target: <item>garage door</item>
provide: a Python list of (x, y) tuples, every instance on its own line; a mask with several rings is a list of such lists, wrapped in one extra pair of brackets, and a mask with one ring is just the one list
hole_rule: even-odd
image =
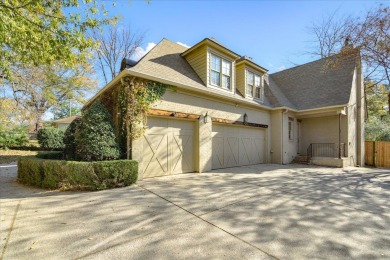
[(228, 126), (227, 125), (213, 124), (212, 143), (213, 150), (212, 167), (214, 169), (231, 167), (263, 163), (265, 162), (265, 131), (262, 129), (250, 127)]
[(145, 133), (143, 143), (143, 160), (144, 178), (175, 174), (189, 172), (194, 172), (194, 122), (181, 120), (158, 118), (150, 117), (148, 120), (148, 127)]

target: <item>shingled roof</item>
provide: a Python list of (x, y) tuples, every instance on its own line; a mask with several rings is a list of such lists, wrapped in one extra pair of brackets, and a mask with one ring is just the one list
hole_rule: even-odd
[(322, 59), (275, 73), (269, 75), (269, 79), (265, 86), (265, 99), (263, 103), (245, 98), (239, 93), (234, 94), (216, 89), (208, 88), (181, 54), (189, 49), (179, 44), (163, 39), (134, 66), (127, 69), (130, 72), (135, 72), (150, 78), (161, 79), (171, 83), (173, 85), (184, 86), (209, 93), (232, 98), (249, 103), (257, 104), (272, 108), (277, 107), (286, 107), (298, 110), (312, 109), (346, 104), (349, 102), (356, 60), (354, 56), (347, 59), (337, 60), (337, 66), (332, 67), (337, 57), (336, 55), (331, 57)]
[(280, 89), (283, 94), (287, 98), (288, 102), (281, 100), (282, 105), (295, 108), (299, 110), (310, 109), (347, 104), (349, 101), (353, 79), (354, 70), (356, 65), (356, 55), (341, 58), (335, 55), (330, 57), (321, 59), (276, 73), (270, 74), (270, 77), (273, 81)]

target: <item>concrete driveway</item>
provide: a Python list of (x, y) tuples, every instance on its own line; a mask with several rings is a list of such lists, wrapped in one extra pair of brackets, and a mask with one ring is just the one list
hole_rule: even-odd
[(312, 167), (297, 165), (261, 165), (220, 170), (202, 174), (185, 174), (144, 180), (130, 187), (97, 192), (49, 192), (20, 185), (15, 182), (16, 166), (2, 164), (0, 168), (1, 210), (1, 258), (8, 259), (179, 259), (187, 258), (204, 259), (313, 259), (390, 259), (390, 170), (359, 168), (339, 169)]

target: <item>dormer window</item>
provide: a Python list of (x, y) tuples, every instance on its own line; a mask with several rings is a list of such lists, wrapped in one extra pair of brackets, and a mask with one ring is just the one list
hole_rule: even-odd
[(246, 96), (249, 97), (261, 100), (263, 99), (262, 78), (261, 76), (250, 71), (247, 71), (246, 84)]
[(228, 61), (215, 55), (211, 54), (210, 61), (210, 84), (214, 86), (221, 87), (230, 90), (231, 88), (231, 62)]

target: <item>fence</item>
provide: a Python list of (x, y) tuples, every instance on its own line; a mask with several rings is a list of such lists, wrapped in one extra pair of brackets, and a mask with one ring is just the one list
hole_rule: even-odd
[(365, 163), (366, 165), (370, 165), (375, 167), (379, 167), (390, 168), (390, 142), (378, 141), (375, 142), (371, 141), (366, 141), (365, 144)]

